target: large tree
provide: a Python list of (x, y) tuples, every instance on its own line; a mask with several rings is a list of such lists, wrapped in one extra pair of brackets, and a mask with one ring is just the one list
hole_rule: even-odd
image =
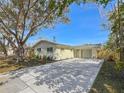
[[(35, 34), (40, 28), (42, 31), (42, 28), (47, 28), (51, 26), (57, 22), (60, 21), (65, 20), (63, 21), (67, 22), (67, 19), (65, 15), (66, 10), (69, 5), (74, 2), (80, 3), (85, 2), (95, 2), (106, 5), (107, 4), (109, 0), (1, 0), (0, 3), (0, 31), (3, 36), (8, 40), (15, 51), (15, 53), (17, 56), (17, 58), (21, 60), (23, 56), (24, 52), (24, 46), (29, 37)], [(15, 40), (17, 42), (14, 42)], [(14, 38), (14, 41), (13, 40)]]
[[(73, 0), (37, 0), (1, 0), (0, 3), (0, 26), (1, 30), (0, 30), (2, 35), (4, 35), (11, 44), (12, 48), (13, 46), (15, 50), (15, 52), (18, 58), (22, 59), (24, 52), (24, 46), (29, 37), (35, 34), (38, 30), (43, 28), (47, 28), (51, 26), (55, 23), (59, 21), (60, 21), (64, 20), (66, 23), (67, 19), (63, 12), (65, 12), (67, 7), (68, 7), (70, 3), (72, 3)], [(13, 38), (15, 41), (17, 42), (13, 42)]]

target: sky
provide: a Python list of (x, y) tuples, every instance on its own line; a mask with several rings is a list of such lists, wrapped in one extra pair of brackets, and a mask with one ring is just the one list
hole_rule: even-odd
[(56, 38), (56, 42), (58, 43), (70, 45), (75, 45), (90, 44), (105, 43), (108, 39), (109, 31), (108, 31), (102, 27), (102, 23), (105, 22), (106, 19), (102, 16), (104, 16), (104, 10), (102, 13), (98, 11), (98, 7), (97, 9), (96, 4), (89, 4), (78, 6), (80, 5), (72, 4), (69, 9), (70, 9), (68, 16), (70, 20), (71, 21), (67, 24), (60, 23), (56, 24), (54, 28), (43, 29), (43, 30), (38, 32), (35, 36), (31, 37), (28, 41), (28, 44), (33, 44), (41, 39), (53, 40), (53, 36), (54, 37)]

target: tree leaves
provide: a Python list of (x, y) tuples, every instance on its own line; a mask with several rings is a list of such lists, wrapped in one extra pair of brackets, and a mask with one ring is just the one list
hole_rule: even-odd
[[(75, 2), (78, 4), (90, 1), (95, 2), (97, 2), (103, 4), (107, 4), (109, 0), (0, 0), (0, 25), (3, 27), (0, 27), (0, 28), (4, 28), (4, 34), (5, 34), (7, 38), (11, 37), (15, 39), (13, 40), (17, 40), (14, 43), (10, 38), (9, 41), (9, 42), (13, 42), (13, 44), (18, 48), (19, 46), (23, 47), (26, 42), (30, 36), (35, 35), (39, 30), (37, 29), (41, 29), (48, 28), (55, 25), (56, 23), (61, 22), (68, 23), (69, 21), (68, 17), (66, 15), (67, 11), (66, 10), (68, 9), (69, 5)], [(9, 33), (10, 35), (7, 34)]]
[(113, 44), (113, 48), (112, 46), (111, 49), (114, 48), (114, 49), (119, 48), (123, 45), (124, 39), (124, 3), (119, 2), (119, 6), (118, 6), (111, 12), (110, 13), (109, 19), (111, 26), (111, 31), (112, 31), (110, 35), (110, 37), (108, 43), (109, 45), (110, 43)]

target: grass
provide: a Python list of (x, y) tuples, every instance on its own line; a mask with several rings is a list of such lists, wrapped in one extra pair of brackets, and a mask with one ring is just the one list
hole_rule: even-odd
[(104, 62), (102, 67), (95, 81), (94, 82), (94, 83), (89, 93), (124, 93), (124, 78), (120, 77), (120, 73), (119, 75), (118, 71), (116, 71), (115, 67), (115, 63), (113, 62)]
[(13, 59), (13, 61), (11, 61), (0, 59), (0, 73), (4, 73), (15, 70), (27, 67), (37, 66), (43, 64), (41, 63), (40, 62), (36, 60), (32, 60), (25, 62), (16, 63)]
[(7, 58), (1, 57), (0, 58), (0, 73), (4, 73), (16, 70), (23, 68), (36, 66), (45, 64), (49, 63), (54, 62), (54, 61), (46, 59), (44, 60), (45, 59), (32, 58), (34, 59), (30, 58), (27, 58), (27, 61), (26, 58), (24, 62), (21, 62), (17, 63), (16, 60), (13, 59), (16, 57), (12, 56), (8, 56)]

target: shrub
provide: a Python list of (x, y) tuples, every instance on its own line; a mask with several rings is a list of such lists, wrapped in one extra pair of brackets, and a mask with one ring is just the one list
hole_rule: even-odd
[(41, 58), (42, 57), (38, 55), (34, 55), (32, 58), (36, 60), (40, 60)]
[(41, 60), (43, 64), (50, 63), (54, 61), (56, 59), (52, 56), (48, 56), (44, 55), (41, 59), (43, 60)]
[(115, 51), (111, 51), (113, 50), (102, 48), (104, 49), (101, 49), (98, 53), (98, 58), (107, 60), (111, 61), (115, 61), (119, 59), (119, 54)]
[(107, 48), (105, 48), (101, 49), (98, 53), (98, 58), (100, 58), (110, 61), (114, 61), (116, 63), (115, 68), (118, 74), (118, 76), (124, 79), (124, 62), (120, 62), (119, 59), (120, 61), (119, 56), (119, 49), (117, 49), (113, 51), (112, 50)]
[(115, 66), (116, 70), (120, 71), (123, 70), (124, 70), (124, 62), (116, 61), (116, 68)]
[(41, 62), (44, 64), (48, 63), (47, 62), (47, 56), (43, 56), (41, 59)]
[(123, 78), (124, 80), (124, 62), (116, 61), (115, 69), (117, 70), (120, 77), (121, 78)]
[(48, 56), (47, 59), (49, 61), (54, 61), (56, 59), (52, 56)]

